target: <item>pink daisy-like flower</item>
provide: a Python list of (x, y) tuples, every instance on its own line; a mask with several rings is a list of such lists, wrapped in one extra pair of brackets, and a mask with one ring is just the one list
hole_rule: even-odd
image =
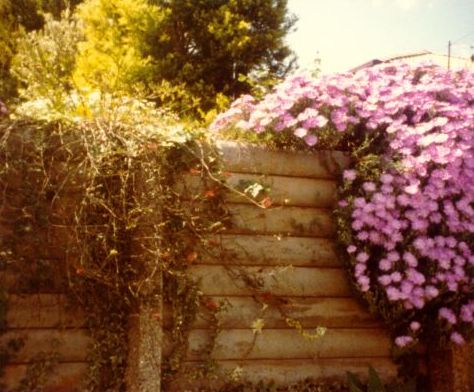
[(347, 252), (351, 254), (352, 253), (353, 253), (357, 250), (356, 246), (352, 245), (349, 245), (347, 248)]
[(366, 182), (364, 183), (363, 184), (363, 189), (367, 192), (374, 192), (376, 190), (376, 186), (375, 183), (371, 182)]
[(414, 339), (410, 336), (399, 336), (395, 338), (395, 343), (397, 346), (402, 348), (414, 342)]
[(451, 341), (458, 345), (463, 345), (465, 342), (465, 340), (461, 334), (457, 332), (453, 332), (452, 334), (451, 332), (450, 339)]
[(343, 176), (344, 180), (349, 181), (354, 181), (357, 176), (357, 174), (355, 170), (345, 170), (343, 174)]
[(307, 129), (301, 127), (296, 129), (295, 128), (294, 135), (300, 138), (302, 138), (306, 136), (308, 132)]
[(358, 254), (356, 258), (357, 261), (361, 262), (365, 262), (369, 259), (369, 255), (365, 252), (362, 252), (358, 253)]
[(309, 134), (304, 137), (304, 140), (308, 146), (313, 146), (317, 143), (318, 139), (315, 135)]

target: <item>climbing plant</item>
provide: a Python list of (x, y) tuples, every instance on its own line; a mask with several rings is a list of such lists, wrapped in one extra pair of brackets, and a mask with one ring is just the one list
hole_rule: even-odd
[[(219, 170), (214, 164), (212, 149), (200, 147), (206, 139), (196, 131), (190, 133), (171, 116), (150, 107), (130, 102), (128, 107), (116, 106), (113, 116), (92, 120), (64, 120), (48, 121), (23, 118), (1, 121), (0, 126), (2, 217), (8, 219), (1, 224), (10, 229), (1, 239), (2, 270), (15, 275), (16, 289), (23, 292), (39, 292), (43, 289), (66, 291), (73, 307), (78, 305), (85, 310), (87, 326), (92, 338), (89, 375), (84, 386), (87, 390), (123, 390), (129, 343), (128, 338), (129, 316), (139, 311), (141, 305), (163, 300), (172, 305), (172, 336), (176, 338), (169, 365), (165, 366), (165, 378), (178, 370), (186, 342), (186, 330), (202, 303), (197, 284), (186, 273), (187, 267), (199, 256), (193, 248), (205, 244), (209, 235), (222, 229), (226, 223), (226, 211), (220, 204), (218, 194), (180, 195), (175, 188), (175, 181), (190, 170), (202, 179), (203, 183), (219, 177)], [(51, 232), (61, 227), (67, 251), (53, 264), (47, 259), (57, 238)], [(164, 280), (164, 287), (149, 282)], [(44, 249), (40, 255), (34, 249)], [(212, 180), (214, 190), (219, 186)], [(156, 322), (162, 321), (158, 314)]]

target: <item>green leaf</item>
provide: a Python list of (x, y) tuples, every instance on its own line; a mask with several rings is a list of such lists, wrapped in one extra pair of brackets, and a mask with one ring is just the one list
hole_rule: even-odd
[(379, 376), (375, 370), (372, 366), (369, 366), (369, 371), (368, 388), (368, 392), (386, 392), (386, 390)]
[(353, 373), (351, 372), (346, 372), (346, 375), (350, 392), (364, 392), (362, 384), (358, 377)]

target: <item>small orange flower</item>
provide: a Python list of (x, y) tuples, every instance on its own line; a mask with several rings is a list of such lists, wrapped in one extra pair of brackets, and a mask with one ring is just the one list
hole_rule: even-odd
[(212, 299), (208, 299), (204, 304), (206, 308), (210, 310), (211, 311), (215, 311), (219, 309), (219, 305), (214, 301)]
[(197, 259), (198, 255), (198, 253), (194, 251), (191, 252), (186, 255), (186, 259), (188, 263), (192, 263), (193, 262)]
[(261, 298), (263, 302), (270, 302), (273, 298), (273, 294), (269, 292), (264, 292), (261, 294)]
[(76, 267), (75, 271), (77, 275), (82, 276), (85, 274), (85, 269), (83, 267), (79, 266), (80, 267)]
[(260, 203), (263, 208), (269, 208), (272, 204), (272, 199), (268, 196), (264, 198)]
[(207, 198), (214, 198), (216, 195), (216, 191), (214, 189), (210, 189), (208, 190), (204, 193), (204, 196)]

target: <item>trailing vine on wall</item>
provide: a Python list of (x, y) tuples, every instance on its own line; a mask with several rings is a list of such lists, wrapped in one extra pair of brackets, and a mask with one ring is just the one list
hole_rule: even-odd
[[(1, 265), (6, 273), (18, 271), (15, 290), (35, 292), (45, 287), (68, 291), (70, 300), (84, 308), (93, 342), (90, 354), (90, 372), (85, 387), (89, 390), (123, 390), (128, 347), (128, 319), (142, 304), (162, 297), (172, 308), (171, 334), (173, 341), (172, 352), (164, 369), (164, 382), (178, 371), (186, 350), (188, 329), (202, 303), (198, 285), (185, 272), (198, 256), (195, 248), (205, 249), (210, 234), (217, 232), (225, 226), (227, 214), (217, 191), (193, 195), (180, 195), (175, 188), (177, 179), (185, 172), (191, 172), (205, 179), (211, 170), (214, 177), (219, 175), (211, 150), (200, 146), (182, 133), (169, 138), (169, 133), (135, 128), (119, 123), (94, 122), (75, 124), (60, 121), (53, 123), (28, 120), (1, 123), (3, 169), (2, 173), (3, 217), (11, 220), (2, 223), (13, 230), (2, 238), (2, 255), (8, 256)], [(67, 248), (66, 257), (50, 262), (51, 254), (44, 254), (44, 261), (32, 250), (40, 244), (27, 242), (41, 229), (46, 230), (46, 240), (56, 228), (64, 231)], [(144, 263), (152, 263), (152, 274), (145, 268)], [(163, 287), (152, 281), (161, 279), (165, 282)], [(162, 315), (156, 314), (156, 323), (162, 322)], [(219, 185), (212, 181), (213, 190)], [(14, 183), (15, 176), (22, 183)]]
[[(2, 271), (14, 275), (12, 291), (34, 293), (44, 291), (67, 292), (70, 306), (82, 308), (87, 317), (86, 322), (92, 341), (88, 358), (90, 362), (88, 375), (82, 388), (92, 391), (124, 390), (129, 344), (129, 322), (142, 304), (163, 302), (171, 314), (167, 333), (170, 342), (169, 353), (162, 366), (162, 383), (164, 391), (177, 378), (185, 376), (191, 379), (215, 379), (216, 364), (212, 359), (213, 348), (219, 331), (219, 312), (226, 312), (227, 303), (217, 303), (203, 296), (199, 284), (187, 272), (188, 267), (204, 256), (218, 257), (221, 250), (213, 235), (225, 229), (231, 223), (224, 201), (225, 191), (235, 192), (261, 208), (267, 208), (272, 201), (262, 193), (257, 195), (227, 185), (220, 166), (218, 154), (202, 135), (191, 136), (168, 119), (161, 119), (162, 130), (142, 124), (135, 118), (132, 123), (115, 119), (73, 122), (69, 120), (45, 121), (29, 119), (6, 120), (0, 123), (2, 163), (0, 178), (3, 198), (2, 225), (11, 230), (2, 239)], [(190, 372), (182, 367), (188, 348), (189, 332), (198, 312), (209, 321), (209, 337), (201, 353), (201, 363)], [(276, 306), (290, 327), (297, 329), (304, 338), (315, 338), (305, 330), (278, 305), (282, 300), (266, 290), (248, 274), (229, 269), (228, 274), (236, 274), (263, 307)], [(37, 382), (44, 382), (45, 370), (53, 366), (52, 362), (38, 360), (21, 384), (30, 386)], [(199, 192), (187, 192), (182, 183), (184, 174), (198, 178), (201, 183)], [(256, 340), (263, 327), (260, 319), (251, 326)], [(164, 324), (164, 312), (158, 305), (154, 321)], [(52, 348), (49, 358), (60, 359)]]

